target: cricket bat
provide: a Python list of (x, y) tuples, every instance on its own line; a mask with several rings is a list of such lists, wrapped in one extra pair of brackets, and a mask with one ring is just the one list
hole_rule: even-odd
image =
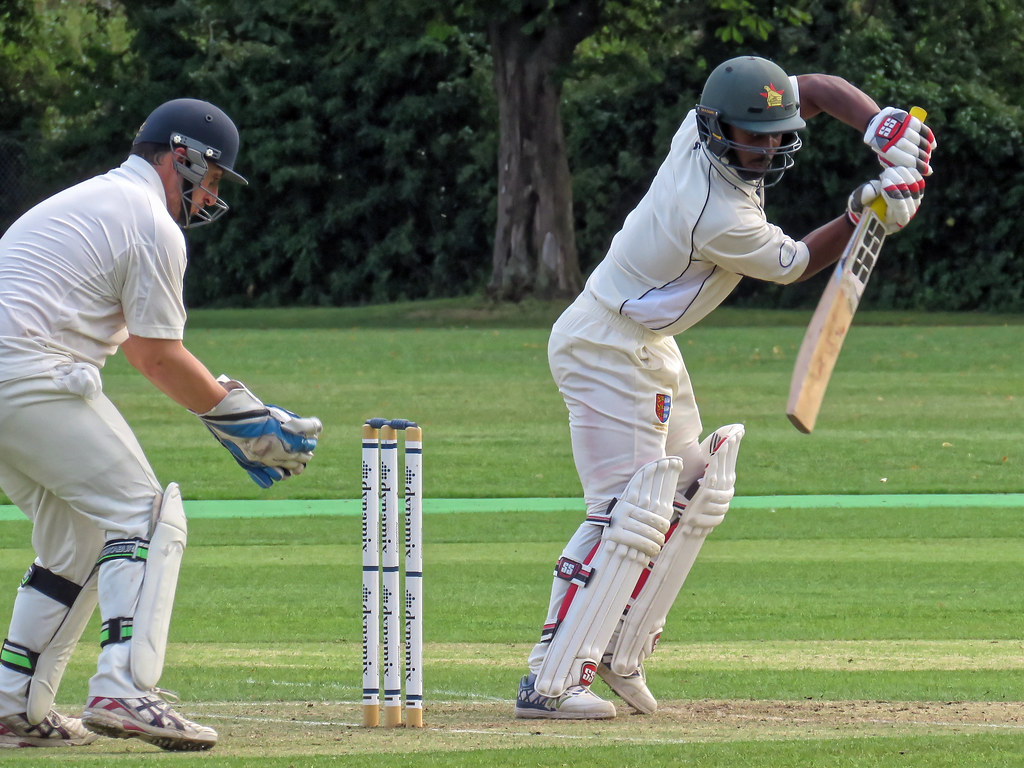
[[(883, 222), (886, 204), (880, 195), (863, 214), (840, 259), (810, 321), (798, 354), (792, 377), (787, 410), (787, 417), (799, 431), (809, 433), (813, 430), (831, 375), (869, 278), (877, 262), (885, 237)], [(928, 113), (915, 106), (910, 114), (924, 122)]]

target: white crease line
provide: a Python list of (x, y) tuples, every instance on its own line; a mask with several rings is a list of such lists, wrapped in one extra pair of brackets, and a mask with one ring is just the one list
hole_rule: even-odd
[[(892, 720), (872, 718), (834, 725), (836, 727), (854, 725), (864, 723), (890, 725), (911, 725), (918, 726), (980, 728), (1005, 729), (1024, 729), (1024, 724), (1002, 723), (974, 723), (935, 721), (905, 720)], [(795, 718), (776, 716), (746, 715), (739, 714), (725, 714), (725, 719), (736, 719), (781, 722), (797, 724), (821, 725), (820, 721), (809, 718)]]
[(933, 721), (920, 721), (876, 720), (872, 719), (865, 722), (881, 724), (888, 724), (897, 725), (904, 724), (928, 726), (951, 727), (978, 728), (1007, 729), (1024, 729), (1024, 725), (1020, 724), (998, 723), (964, 723)]

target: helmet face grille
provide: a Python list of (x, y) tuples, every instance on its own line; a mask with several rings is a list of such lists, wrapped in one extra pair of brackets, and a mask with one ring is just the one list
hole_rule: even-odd
[[(229, 210), (228, 203), (202, 186), (210, 167), (207, 159), (215, 160), (220, 152), (177, 132), (171, 136), (170, 148), (182, 147), (186, 150), (184, 157), (175, 155), (174, 163), (176, 171), (181, 178), (183, 219), (183, 229), (193, 228), (213, 222)], [(193, 201), (199, 190), (214, 198), (210, 206), (197, 205), (194, 210)]]

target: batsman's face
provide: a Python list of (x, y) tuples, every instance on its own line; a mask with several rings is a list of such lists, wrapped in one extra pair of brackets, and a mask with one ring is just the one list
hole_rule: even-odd
[(729, 124), (727, 127), (731, 134), (730, 138), (737, 144), (750, 148), (748, 150), (733, 146), (733, 151), (739, 164), (743, 169), (758, 173), (762, 173), (768, 170), (776, 153), (782, 142), (783, 133), (753, 133)]

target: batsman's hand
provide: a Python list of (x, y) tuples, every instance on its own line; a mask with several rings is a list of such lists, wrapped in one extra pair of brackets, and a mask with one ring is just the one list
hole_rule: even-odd
[(860, 185), (851, 194), (848, 200), (847, 214), (852, 223), (857, 224), (866, 209), (881, 195), (887, 207), (881, 218), (886, 235), (890, 235), (906, 226), (915, 215), (923, 199), (925, 180), (919, 171), (903, 167), (888, 167), (882, 171), (879, 178)]
[(898, 166), (914, 169), (924, 176), (929, 176), (932, 172), (930, 161), (931, 155), (937, 145), (933, 132), (928, 126), (905, 110), (890, 106), (883, 109), (869, 121), (864, 137), (864, 142), (877, 153), (882, 163), (887, 166)]
[(301, 474), (312, 456), (322, 429), (321, 421), (314, 417), (303, 418), (276, 405), (266, 405), (240, 382), (222, 376), (217, 379), (228, 392), (223, 400), (211, 410), (198, 416), (210, 431), (261, 488), (268, 488), (274, 483), (293, 475)]

